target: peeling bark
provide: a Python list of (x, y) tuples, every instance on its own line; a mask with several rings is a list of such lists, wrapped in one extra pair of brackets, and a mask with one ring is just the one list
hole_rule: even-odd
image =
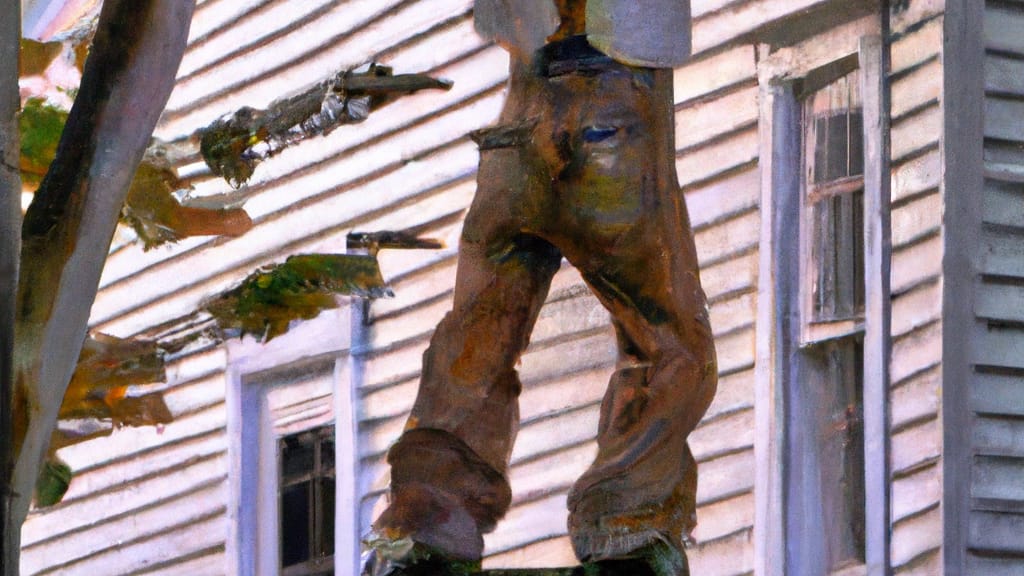
[(297, 95), (276, 100), (265, 111), (244, 107), (199, 131), (201, 154), (210, 170), (236, 188), (247, 182), (260, 162), (292, 144), (314, 136), (326, 135), (341, 125), (362, 122), (372, 112), (394, 101), (401, 96), (429, 89), (450, 90), (451, 82), (416, 74), (393, 75), (391, 68), (373, 64), (365, 72), (343, 71)]
[(20, 526), (28, 512), (32, 491), (86, 332), (87, 321), (114, 229), (132, 178), (150, 140), (150, 136), (169, 95), (185, 46), (195, 0), (106, 0), (91, 52), (85, 66), (81, 88), (71, 112), (53, 163), (35, 196), (23, 222), (21, 260), (32, 265), (20, 269), (16, 314), (14, 414), (14, 472), (12, 514), (5, 543), (13, 550), (19, 549)]

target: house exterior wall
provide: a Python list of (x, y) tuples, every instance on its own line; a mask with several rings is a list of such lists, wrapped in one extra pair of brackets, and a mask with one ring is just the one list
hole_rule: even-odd
[[(356, 391), (359, 517), (367, 526), (387, 485), (385, 451), (400, 433), (415, 395), (421, 356), (435, 324), (450, 309), (460, 221), (473, 196), (478, 152), (466, 134), (495, 120), (502, 102), (508, 55), (479, 39), (472, 28), (472, 0), (309, 0), (200, 0), (176, 88), (156, 136), (177, 140), (242, 106), (260, 107), (346, 67), (377, 60), (402, 72), (426, 72), (455, 81), (452, 91), (415, 94), (374, 113), (366, 122), (293, 147), (260, 166), (246, 192), (256, 228), (242, 238), (197, 238), (145, 253), (124, 233), (115, 240), (92, 315), (92, 328), (123, 336), (169, 337), (190, 329), (181, 322), (208, 296), (230, 287), (257, 267), (299, 252), (343, 252), (348, 231), (423, 227), (423, 235), (445, 239), (442, 251), (382, 252), (381, 265), (397, 296), (369, 304), (361, 345), (352, 344), (351, 357), (360, 364)], [(758, 59), (761, 42), (792, 43), (786, 27), (819, 26), (822, 42), (850, 19), (830, 20), (836, 0), (693, 0), (693, 60), (675, 71), (677, 172), (691, 217), (719, 360), (719, 394), (690, 441), (700, 469), (698, 526), (689, 556), (694, 574), (739, 575), (755, 571), (755, 476), (755, 348), (761, 227)], [(232, 569), (227, 385), (230, 363), (223, 346), (199, 344), (171, 359), (165, 395), (176, 421), (163, 430), (129, 429), (61, 451), (77, 474), (63, 503), (31, 517), (23, 530), (25, 574), (224, 574)], [(910, 0), (892, 12), (891, 60), (892, 174), (892, 360), (893, 562), (900, 574), (936, 574), (942, 538), (940, 404), (942, 255), (942, 0)], [(520, 367), (522, 426), (512, 457), (513, 509), (487, 541), (487, 566), (536, 566), (574, 563), (565, 528), (565, 494), (593, 456), (599, 404), (616, 357), (608, 315), (568, 265), (557, 274)], [(229, 190), (192, 157), (181, 168), (204, 194)]]
[(939, 574), (943, 528), (940, 510), (942, 434), (940, 414), (940, 386), (942, 370), (942, 303), (943, 217), (941, 137), (942, 133), (942, 78), (943, 1), (914, 2), (892, 11), (890, 80), (891, 90), (891, 219), (892, 223), (891, 316), (892, 351), (890, 365), (890, 400), (892, 500), (891, 562), (897, 574)]

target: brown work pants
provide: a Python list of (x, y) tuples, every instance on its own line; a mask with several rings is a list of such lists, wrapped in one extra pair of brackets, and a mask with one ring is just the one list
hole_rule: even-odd
[(460, 248), (453, 309), (440, 323), (424, 356), (421, 386), (406, 431), (389, 453), (392, 487), (390, 505), (375, 526), (391, 536), (406, 536), (460, 558), (480, 558), (483, 533), (491, 530), (510, 505), (507, 465), (518, 426), (518, 397), (521, 386), (514, 367), (524, 348), (563, 254), (577, 269), (612, 316), (621, 355), (601, 407), (597, 458), (569, 494), (569, 528), (576, 553), (582, 561), (619, 557), (660, 540), (682, 551), (682, 540), (694, 525), (696, 466), (685, 440), (710, 405), (717, 383), (715, 356), (692, 234), (675, 173), (672, 70), (634, 68), (614, 62), (598, 70), (569, 71), (549, 76), (545, 63), (513, 61), (508, 97), (499, 126), (478, 136), (481, 150), (477, 193), (465, 222)]

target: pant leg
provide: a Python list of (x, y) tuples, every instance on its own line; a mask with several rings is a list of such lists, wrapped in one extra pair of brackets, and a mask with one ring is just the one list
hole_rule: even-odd
[(569, 528), (576, 553), (583, 561), (621, 557), (657, 540), (668, 542), (682, 554), (682, 540), (694, 524), (696, 468), (686, 440), (709, 406), (717, 385), (716, 360), (692, 234), (675, 175), (671, 85), (672, 71), (614, 67), (605, 72), (552, 79), (552, 101), (562, 103), (544, 130), (551, 133), (553, 173), (559, 173), (554, 192), (563, 204), (558, 223), (545, 234), (579, 270), (615, 320), (622, 357), (603, 402), (596, 460), (571, 490)]
[(518, 397), (521, 386), (514, 366), (525, 347), (562, 255), (550, 243), (522, 232), (531, 214), (548, 190), (549, 179), (528, 146), (515, 145), (481, 151), (477, 194), (465, 222), (460, 245), (453, 310), (440, 322), (424, 355), (420, 389), (404, 434), (388, 454), (391, 467), (391, 502), (376, 524), (377, 529), (393, 536), (406, 536), (460, 558), (480, 558), (483, 545), (481, 534), (491, 530), (510, 505), (511, 493), (507, 479), (507, 467), (518, 426)]

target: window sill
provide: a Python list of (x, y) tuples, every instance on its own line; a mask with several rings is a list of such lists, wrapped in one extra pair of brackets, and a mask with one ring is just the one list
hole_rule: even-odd
[(864, 333), (865, 327), (865, 322), (863, 318), (853, 318), (853, 319), (830, 321), (812, 322), (804, 325), (800, 344), (801, 348), (807, 348), (825, 342)]
[(287, 567), (282, 570), (282, 576), (328, 576), (334, 574), (334, 555), (329, 556), (325, 556), (309, 560), (305, 562)]
[(829, 576), (866, 576), (867, 572), (866, 564), (856, 564), (851, 566), (847, 566), (836, 570), (829, 573)]

